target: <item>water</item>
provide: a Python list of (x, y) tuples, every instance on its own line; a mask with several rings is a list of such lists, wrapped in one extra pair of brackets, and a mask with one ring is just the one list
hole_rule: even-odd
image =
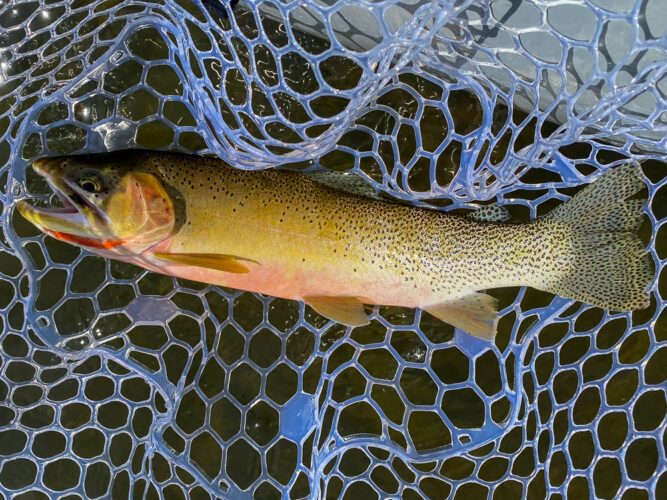
[[(324, 118), (354, 109), (345, 91), (356, 86), (367, 62), (348, 53), (344, 61), (326, 56), (328, 43), (300, 32), (297, 37), (304, 54), (326, 54), (317, 63), (275, 51), (289, 41), (284, 24), (236, 10), (233, 20), (214, 18), (236, 43), (200, 29), (202, 10), (185, 2), (145, 6), (102, 2), (83, 22), (93, 30), (111, 13), (91, 45), (64, 46), (71, 54), (55, 63), (24, 61), (32, 76), (19, 87), (27, 99), (9, 91), (0, 102), (0, 154), (8, 162), (10, 138), (14, 149), (12, 172), (2, 171), (4, 217), (0, 288), (3, 363), (0, 378), (0, 487), (19, 493), (37, 488), (123, 498), (132, 494), (244, 497), (271, 497), (288, 490), (293, 497), (322, 495), (432, 497), (442, 496), (545, 497), (547, 491), (577, 498), (593, 492), (602, 498), (643, 490), (659, 496), (665, 460), (659, 437), (665, 423), (665, 282), (661, 266), (667, 256), (663, 206), (667, 192), (663, 162), (651, 159), (641, 166), (651, 185), (643, 234), (661, 274), (648, 309), (619, 315), (528, 289), (492, 289), (502, 308), (497, 339), (490, 346), (415, 310), (376, 307), (369, 326), (350, 330), (330, 322), (302, 304), (157, 275), (126, 264), (106, 261), (40, 234), (14, 211), (12, 195), (51, 198), (47, 185), (23, 167), (46, 146), (54, 153), (133, 146), (223, 154), (214, 135), (238, 138), (235, 166), (250, 168), (247, 151), (269, 151), (291, 168), (323, 167), (360, 172), (379, 189), (405, 202), (467, 211), (475, 201), (508, 205), (513, 221), (521, 222), (548, 211), (574, 192), (597, 167), (623, 160), (629, 151), (586, 137), (561, 142), (557, 153), (539, 145), (557, 126), (536, 121), (537, 112), (496, 97), (493, 108), (477, 88), (449, 87), (414, 66), (399, 72), (322, 155), (290, 156), (302, 149), (302, 137), (330, 139), (337, 123), (314, 123), (311, 113)], [(222, 84), (198, 88), (212, 95), (225, 126), (210, 124), (185, 75), (207, 75), (213, 84), (224, 69), (206, 52), (216, 45), (229, 62), (236, 53), (239, 72), (228, 71)], [(41, 103), (33, 97), (41, 72), (61, 75), (43, 85), (80, 80), (67, 95), (77, 102), (63, 107), (60, 96), (35, 108), (36, 129), (17, 126), (17, 114)], [(174, 34), (150, 24), (127, 28), (149, 12), (165, 19), (177, 11), (199, 60), (182, 51), (173, 56)], [(536, 144), (533, 168), (508, 177), (503, 168)], [(80, 79), (82, 69), (68, 60), (99, 61), (112, 61), (103, 71)], [(324, 82), (344, 94), (303, 97)], [(269, 88), (277, 83), (278, 59), (286, 82), (281, 94)], [(251, 69), (257, 80), (248, 86), (239, 68)], [(127, 58), (114, 42), (127, 41)], [(470, 172), (470, 165), (500, 167)], [(215, 93), (224, 86), (227, 102)], [(254, 41), (261, 32), (263, 49)]]

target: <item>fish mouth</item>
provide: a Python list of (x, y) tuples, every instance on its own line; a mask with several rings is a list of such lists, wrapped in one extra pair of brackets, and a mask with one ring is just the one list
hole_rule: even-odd
[(106, 218), (102, 212), (81, 193), (79, 187), (58, 174), (60, 165), (56, 158), (37, 160), (33, 165), (33, 170), (45, 179), (62, 204), (62, 207), (43, 207), (37, 206), (25, 200), (20, 200), (17, 204), (17, 208), (20, 214), (43, 231), (51, 234), (60, 233), (91, 238), (103, 238), (102, 230), (106, 225)]

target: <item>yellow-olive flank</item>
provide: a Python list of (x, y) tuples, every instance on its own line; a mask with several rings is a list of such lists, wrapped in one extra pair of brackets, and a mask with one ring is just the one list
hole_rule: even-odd
[(641, 221), (644, 199), (627, 199), (644, 187), (637, 165), (617, 166), (548, 214), (525, 224), (485, 223), (468, 217), (375, 200), (326, 186), (301, 173), (277, 170), (247, 171), (233, 168), (220, 160), (172, 153), (129, 151), (113, 154), (41, 159), (32, 168), (46, 179), (63, 202), (63, 208), (40, 208), (21, 200), (18, 205), (19, 212), (44, 232), (108, 258), (121, 260), (169, 275), (306, 302), (320, 314), (346, 325), (368, 324), (367, 304), (417, 307), (475, 336), (490, 339), (496, 333), (497, 301), (479, 290), (509, 286), (529, 286), (612, 310), (629, 310), (648, 306), (647, 288), (653, 277), (651, 262), (636, 234)]

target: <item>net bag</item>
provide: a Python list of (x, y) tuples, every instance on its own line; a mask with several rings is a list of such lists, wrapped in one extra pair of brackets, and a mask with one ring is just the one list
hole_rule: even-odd
[[(659, 0), (479, 1), (464, 0), (302, 1), (74, 0), (0, 1), (0, 498), (194, 498), (430, 498), (667, 498), (665, 434), (667, 362), (666, 262), (667, 39), (664, 6)], [(649, 192), (642, 234), (657, 270), (649, 308), (631, 313), (613, 313), (532, 289), (512, 288), (491, 291), (502, 306), (497, 339), (489, 345), (418, 311), (376, 306), (368, 326), (351, 329), (325, 319), (301, 303), (166, 277), (118, 262), (105, 260), (43, 235), (15, 211), (16, 202), (27, 197), (47, 202), (53, 193), (28, 166), (40, 156), (108, 151), (132, 147), (215, 155), (240, 168), (332, 169), (356, 174), (379, 192), (414, 205), (463, 211), (493, 202), (507, 207), (515, 223), (546, 213), (614, 165), (640, 161)]]

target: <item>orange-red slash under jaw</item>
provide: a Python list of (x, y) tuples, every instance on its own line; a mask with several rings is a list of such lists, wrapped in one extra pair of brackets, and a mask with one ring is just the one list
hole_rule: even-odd
[(98, 239), (89, 238), (67, 233), (58, 232), (43, 228), (44, 232), (60, 240), (86, 247), (105, 249), (111, 249), (122, 245), (126, 243), (126, 240)]

